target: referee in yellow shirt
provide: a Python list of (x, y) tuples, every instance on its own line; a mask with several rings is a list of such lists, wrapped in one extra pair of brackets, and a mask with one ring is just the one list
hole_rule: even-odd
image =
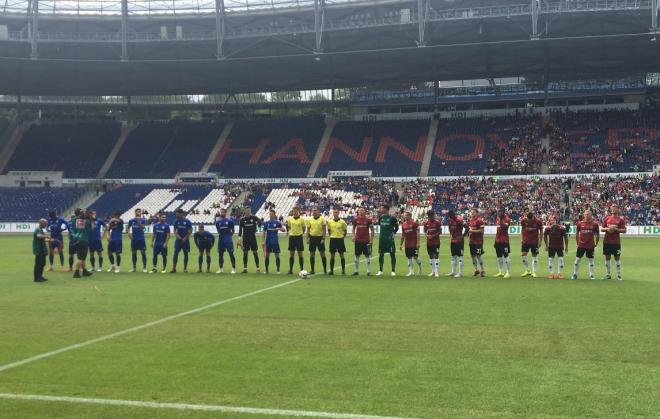
[(345, 268), (345, 255), (346, 249), (344, 240), (347, 234), (347, 222), (339, 217), (339, 209), (333, 209), (333, 217), (327, 221), (327, 228), (330, 239), (329, 252), (330, 250), (330, 268), (329, 275), (334, 275), (335, 257), (335, 253), (339, 253), (341, 261), (342, 275), (346, 275)]
[(308, 218), (306, 222), (307, 230), (307, 239), (310, 253), (311, 275), (315, 275), (315, 254), (317, 249), (319, 251), (323, 267), (324, 274), (327, 274), (327, 265), (325, 249), (326, 219), (321, 215), (318, 207), (314, 207), (312, 214), (312, 217)]
[(299, 207), (294, 207), (292, 211), (292, 215), (288, 217), (286, 223), (289, 240), (289, 245), (290, 257), (289, 262), (290, 268), (288, 274), (293, 274), (294, 257), (296, 252), (298, 253), (300, 270), (304, 270), (304, 261), (303, 250), (304, 252), (303, 236), (305, 232), (305, 220), (301, 216)]

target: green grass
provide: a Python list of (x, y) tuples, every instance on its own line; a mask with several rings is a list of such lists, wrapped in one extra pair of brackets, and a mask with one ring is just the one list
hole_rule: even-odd
[[(581, 262), (581, 281), (518, 278), (522, 268), (517, 251), (512, 258), (513, 279), (455, 279), (403, 278), (407, 266), (400, 251), (397, 278), (320, 276), (225, 304), (209, 310), (0, 372), (0, 393), (9, 393), (223, 405), (433, 418), (441, 417), (538, 416), (658, 417), (660, 405), (660, 277), (655, 258), (660, 254), (660, 240), (625, 237), (623, 244), (623, 282), (586, 281), (586, 261)], [(30, 236), (1, 236), (2, 269), (0, 275), (0, 361), (2, 365), (290, 280), (290, 276), (189, 274), (95, 273), (91, 279), (73, 280), (69, 274), (48, 273), (49, 283), (31, 283)], [(0, 400), (0, 418), (233, 417), (268, 417), (37, 401)], [(486, 244), (487, 269), (491, 275), (497, 269), (491, 239)], [(448, 245), (441, 248), (441, 272), (448, 271)], [(597, 254), (597, 278), (604, 273), (603, 256)], [(573, 250), (566, 259), (565, 273), (572, 270)], [(546, 274), (546, 256), (540, 257), (539, 273)], [(130, 264), (130, 255), (124, 255), (123, 270)], [(196, 270), (196, 252), (192, 251), (191, 263)]]

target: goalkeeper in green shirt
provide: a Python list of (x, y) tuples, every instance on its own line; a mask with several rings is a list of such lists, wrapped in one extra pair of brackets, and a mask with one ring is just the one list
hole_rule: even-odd
[(384, 204), (379, 207), (379, 212), (378, 225), (380, 226), (379, 241), (379, 270), (376, 276), (383, 276), (383, 271), (384, 259), (385, 253), (389, 253), (391, 260), (391, 276), (395, 276), (396, 261), (394, 237), (395, 233), (398, 231), (399, 225), (397, 219), (390, 214), (390, 208), (388, 204)]

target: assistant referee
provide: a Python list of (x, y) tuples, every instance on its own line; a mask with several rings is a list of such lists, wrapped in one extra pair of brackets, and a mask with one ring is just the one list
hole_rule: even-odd
[(293, 274), (294, 257), (296, 252), (298, 254), (300, 270), (304, 270), (304, 261), (303, 250), (304, 252), (303, 236), (305, 232), (305, 220), (301, 216), (299, 207), (294, 207), (292, 211), (292, 215), (287, 218), (286, 226), (289, 238), (289, 247), (290, 255), (289, 264), (290, 268), (288, 274)]
[(330, 238), (330, 243), (329, 247), (330, 255), (330, 268), (329, 275), (334, 275), (335, 258), (335, 254), (339, 253), (341, 261), (342, 275), (346, 275), (345, 268), (346, 265), (345, 260), (345, 256), (346, 249), (344, 240), (347, 234), (347, 222), (339, 217), (339, 210), (334, 208), (332, 218), (327, 221), (327, 227)]
[(308, 218), (306, 223), (307, 229), (307, 238), (309, 246), (311, 270), (310, 274), (315, 275), (315, 254), (317, 249), (319, 251), (323, 267), (324, 274), (327, 274), (327, 264), (325, 250), (326, 218), (321, 215), (318, 207), (314, 207), (312, 214), (312, 217)]

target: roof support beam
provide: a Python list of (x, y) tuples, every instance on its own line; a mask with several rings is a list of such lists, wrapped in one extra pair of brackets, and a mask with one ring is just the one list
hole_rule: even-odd
[(539, 16), (540, 0), (531, 0), (532, 20), (532, 31), (530, 39), (533, 40), (539, 40), (538, 24)]
[(322, 42), (325, 23), (325, 0), (314, 0), (314, 7), (315, 29), (315, 43), (314, 54), (322, 54)]
[(215, 23), (216, 27), (216, 59), (221, 59), (225, 58), (223, 46), (225, 37), (225, 7), (224, 0), (215, 0), (215, 15), (216, 19)]
[(30, 15), (28, 21), (28, 33), (30, 40), (31, 47), (30, 58), (34, 60), (38, 59), (38, 43), (39, 31), (38, 8), (39, 4), (38, 0), (29, 0), (28, 5), (28, 11)]
[(651, 0), (651, 14), (652, 12), (651, 21), (651, 31), (655, 34), (658, 30), (658, 10), (660, 1), (656, 0)]
[(120, 56), (121, 61), (128, 61), (127, 40), (127, 29), (128, 13), (128, 9), (127, 0), (121, 0), (121, 58)]
[(426, 47), (425, 30), (428, 16), (429, 2), (428, 0), (418, 0), (417, 16), (418, 22), (418, 34), (417, 47)]

